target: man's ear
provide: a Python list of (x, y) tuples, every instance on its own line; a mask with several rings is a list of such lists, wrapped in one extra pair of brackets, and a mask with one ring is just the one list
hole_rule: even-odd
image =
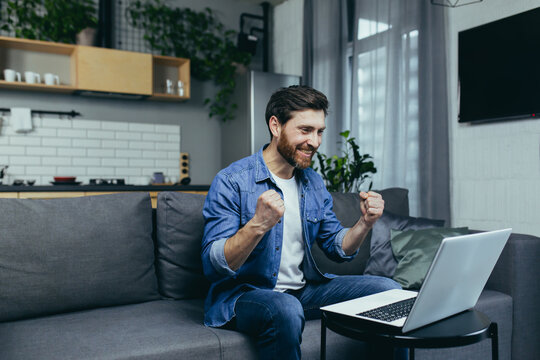
[(273, 136), (273, 137), (277, 138), (279, 137), (281, 132), (281, 128), (282, 128), (280, 123), (276, 116), (272, 116), (269, 120), (269, 128)]

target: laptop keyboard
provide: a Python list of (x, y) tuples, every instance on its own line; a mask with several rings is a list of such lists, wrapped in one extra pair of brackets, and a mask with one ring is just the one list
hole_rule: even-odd
[(370, 318), (383, 321), (390, 322), (405, 317), (407, 317), (411, 310), (413, 305), (416, 298), (412, 298), (390, 304), (377, 308), (367, 311), (356, 314), (356, 315)]

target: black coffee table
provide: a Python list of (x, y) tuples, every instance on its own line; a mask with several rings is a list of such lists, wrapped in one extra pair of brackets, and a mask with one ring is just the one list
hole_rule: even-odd
[(498, 333), (497, 324), (492, 322), (485, 314), (475, 310), (469, 310), (443, 320), (404, 334), (386, 326), (355, 318), (326, 311), (322, 311), (321, 324), (321, 360), (326, 359), (326, 328), (345, 336), (355, 339), (365, 341), (378, 346), (389, 346), (401, 348), (409, 348), (409, 354), (410, 360), (414, 360), (414, 348), (443, 348), (467, 345), (479, 342), (487, 338), (492, 338), (492, 360), (498, 360)]

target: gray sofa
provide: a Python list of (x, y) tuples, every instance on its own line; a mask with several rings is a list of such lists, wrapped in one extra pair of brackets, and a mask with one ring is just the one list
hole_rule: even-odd
[[(0, 359), (256, 359), (253, 343), (250, 337), (228, 330), (203, 327), (203, 303), (208, 284), (202, 273), (200, 257), (200, 242), (203, 222), (201, 212), (205, 196), (193, 194), (164, 192), (159, 194), (157, 211), (152, 210), (149, 195), (140, 193), (131, 193), (64, 199), (38, 200), (0, 199)], [(532, 236), (513, 234), (502, 255), (476, 307), (499, 324), (501, 359), (534, 359), (540, 354), (537, 300), (540, 295), (539, 285), (535, 277), (539, 269), (540, 239)], [(362, 246), (360, 253), (351, 263), (336, 264), (326, 260), (316, 249), (314, 255), (322, 272), (362, 274), (367, 264), (372, 266), (375, 239), (381, 239), (382, 224)], [(490, 342), (484, 341), (467, 347), (438, 350), (416, 350), (417, 359), (482, 359), (490, 357)], [(327, 354), (330, 359), (361, 358), (366, 345), (328, 331)], [(403, 189), (382, 190), (388, 212), (400, 216), (401, 225), (417, 221), (408, 217), (407, 191)], [(347, 227), (359, 217), (358, 199), (356, 194), (333, 194), (336, 214)], [(308, 320), (303, 335), (302, 351), (304, 359), (318, 359), (320, 343), (320, 320)]]

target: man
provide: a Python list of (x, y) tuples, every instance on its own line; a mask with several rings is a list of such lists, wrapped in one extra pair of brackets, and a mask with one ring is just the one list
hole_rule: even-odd
[(203, 211), (205, 226), (202, 248), (203, 267), (205, 274), (212, 283), (205, 304), (205, 325), (217, 327), (225, 326), (256, 337), (260, 357), (270, 359), (301, 359), (300, 344), (306, 314), (322, 306), (399, 287), (397, 283), (389, 279), (372, 276), (325, 276), (317, 269), (310, 250), (316, 240), (328, 257), (336, 261), (351, 260), (372, 227), (383, 212), (384, 202), (381, 196), (374, 192), (360, 192), (360, 206), (363, 215), (351, 229), (343, 228), (332, 211), (332, 199), (325, 187), (322, 179), (310, 166), (312, 158), (321, 143), (328, 106), (327, 98), (320, 92), (307, 86), (293, 86), (275, 91), (266, 107), (266, 119), (271, 137), (270, 143), (253, 155), (238, 161), (218, 173), (210, 188)]

